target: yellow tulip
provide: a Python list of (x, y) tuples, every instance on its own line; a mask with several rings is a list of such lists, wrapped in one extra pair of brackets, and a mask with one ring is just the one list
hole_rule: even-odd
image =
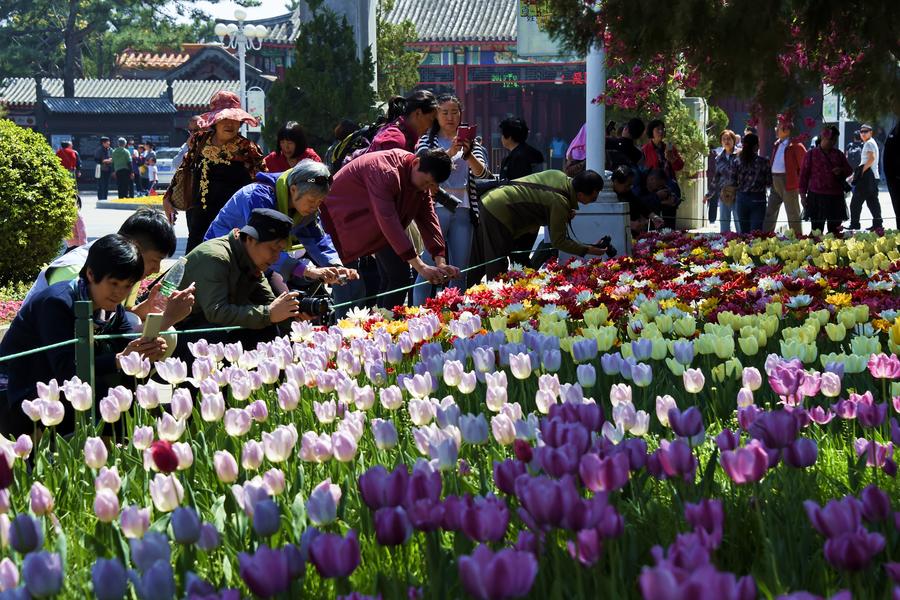
[(571, 353), (573, 344), (578, 339), (584, 339), (568, 336), (560, 338), (560, 350), (566, 352)]
[(516, 327), (514, 328), (509, 328), (504, 331), (506, 338), (509, 343), (521, 343), (523, 338), (524, 330), (520, 328)]
[(705, 333), (697, 338), (695, 342), (696, 351), (703, 355), (713, 354), (715, 351), (714, 342), (715, 336)]
[(865, 323), (869, 321), (869, 306), (865, 304), (861, 304), (854, 307), (853, 310), (855, 311), (856, 319), (857, 323)]
[(684, 366), (679, 363), (672, 358), (668, 358), (664, 361), (674, 376), (679, 377), (683, 376), (684, 370)]
[(668, 353), (668, 347), (666, 342), (663, 338), (659, 337), (653, 339), (653, 344), (651, 356), (652, 360), (661, 360), (667, 357)]
[(659, 306), (658, 302), (654, 301), (644, 301), (639, 308), (639, 312), (647, 318), (651, 319), (658, 314), (659, 310)]
[(747, 356), (754, 356), (758, 353), (759, 349), (759, 345), (756, 337), (739, 337), (738, 342), (742, 352)]
[(851, 339), (851, 353), (859, 355), (867, 355), (876, 354), (881, 352), (881, 345), (879, 341), (876, 337), (856, 336)]
[(498, 331), (507, 329), (508, 318), (506, 315), (498, 315), (489, 318), (489, 322), (493, 331)]
[(589, 309), (584, 312), (584, 320), (587, 325), (595, 328), (607, 321), (608, 317), (608, 308), (604, 305), (600, 305), (600, 306)]
[(726, 373), (725, 364), (723, 363), (713, 367), (711, 371), (712, 377), (715, 382), (720, 383), (724, 382), (726, 379)]
[(804, 343), (794, 340), (789, 341), (780, 341), (781, 354), (784, 359), (789, 360), (796, 358), (800, 359), (801, 361), (805, 358), (806, 350)]
[(844, 364), (845, 366), (845, 373), (855, 374), (864, 372), (867, 368), (869, 358), (870, 354), (861, 355), (853, 353), (855, 354), (850, 354)]
[(655, 319), (655, 324), (658, 328), (661, 333), (666, 334), (672, 330), (673, 326), (673, 319), (670, 315), (662, 314), (658, 314)]
[(829, 323), (825, 325), (825, 330), (828, 337), (832, 342), (839, 342), (845, 339), (847, 331), (846, 327), (841, 323)]
[(673, 325), (674, 332), (681, 337), (688, 338), (693, 337), (696, 331), (696, 319), (690, 315), (679, 318)]
[(780, 320), (781, 316), (771, 315), (766, 315), (760, 319), (760, 325), (765, 332), (768, 338), (772, 338), (779, 329)]
[(773, 315), (778, 318), (782, 318), (781, 317), (783, 313), (783, 308), (782, 303), (778, 302), (771, 302), (766, 305), (765, 314), (768, 315)]
[(734, 339), (731, 335), (727, 336), (716, 336), (713, 341), (714, 352), (719, 359), (726, 359), (734, 355), (735, 348)]

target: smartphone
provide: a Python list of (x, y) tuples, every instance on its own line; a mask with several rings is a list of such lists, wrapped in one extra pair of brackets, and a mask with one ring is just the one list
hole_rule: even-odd
[(148, 339), (154, 339), (159, 336), (163, 318), (163, 313), (149, 313), (144, 322), (142, 337)]
[(471, 125), (471, 126), (466, 123), (462, 123), (458, 128), (457, 132), (457, 136), (459, 140), (473, 142), (477, 136), (477, 125)]

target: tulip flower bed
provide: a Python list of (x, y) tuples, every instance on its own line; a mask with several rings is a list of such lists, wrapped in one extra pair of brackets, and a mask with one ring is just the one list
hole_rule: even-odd
[[(512, 273), (462, 294), (448, 289), (423, 309), (398, 309), (394, 315), (358, 311), (327, 331), (296, 322), (290, 335), (254, 349), (197, 343), (191, 365), (172, 359), (155, 365), (127, 356), (122, 368), (139, 381), (135, 393), (120, 387), (101, 399), (79, 380), (41, 385), (39, 397), (22, 408), (45, 432), (34, 445), (28, 436), (0, 443), (0, 597), (277, 598), (573, 598), (722, 599), (842, 597), (889, 598), (900, 575), (900, 518), (894, 446), (900, 442), (900, 297), (900, 237), (793, 240), (666, 234), (639, 240), (635, 257)], [(54, 435), (68, 403), (80, 427), (70, 439)], [(175, 389), (166, 405), (148, 378), (153, 370)], [(103, 422), (89, 427), (91, 409)]]

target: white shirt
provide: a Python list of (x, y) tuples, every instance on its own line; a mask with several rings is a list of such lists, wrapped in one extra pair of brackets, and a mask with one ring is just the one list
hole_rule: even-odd
[(158, 175), (158, 167), (155, 165), (147, 165), (147, 177), (150, 182), (154, 182), (157, 181)]
[(879, 150), (877, 144), (873, 138), (871, 138), (864, 143), (861, 153), (860, 165), (864, 165), (870, 160), (870, 155), (874, 157), (874, 161), (870, 168), (875, 178), (880, 179), (878, 167), (879, 165)]
[(786, 174), (785, 153), (787, 147), (790, 143), (789, 139), (780, 140), (777, 144), (771, 170), (772, 174)]

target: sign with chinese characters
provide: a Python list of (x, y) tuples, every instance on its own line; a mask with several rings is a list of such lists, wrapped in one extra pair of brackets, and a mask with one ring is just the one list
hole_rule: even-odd
[(248, 132), (260, 132), (265, 120), (265, 92), (259, 88), (255, 87), (247, 90), (247, 111), (259, 120), (259, 126), (252, 126), (248, 125)]
[(557, 43), (552, 40), (546, 30), (546, 25), (550, 14), (550, 10), (543, 0), (519, 0), (518, 4), (517, 25), (517, 53), (521, 56), (534, 56), (549, 57), (560, 56), (562, 53)]

